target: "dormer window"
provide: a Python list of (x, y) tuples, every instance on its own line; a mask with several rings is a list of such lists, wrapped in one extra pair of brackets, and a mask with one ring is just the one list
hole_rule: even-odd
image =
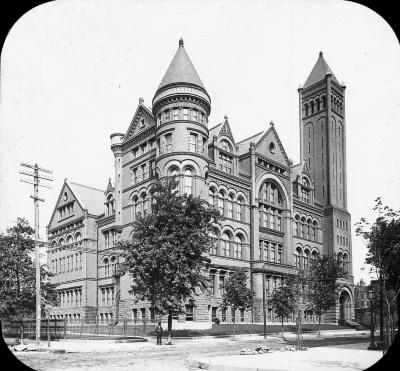
[(108, 195), (105, 205), (106, 207), (106, 216), (109, 216), (115, 213), (115, 208), (113, 195), (111, 194)]
[(226, 140), (221, 140), (220, 144), (220, 148), (226, 151), (231, 152), (233, 151), (233, 148), (231, 144)]

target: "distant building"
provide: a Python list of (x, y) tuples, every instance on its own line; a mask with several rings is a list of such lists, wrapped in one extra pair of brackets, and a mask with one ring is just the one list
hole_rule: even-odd
[[(209, 274), (214, 280), (209, 292), (197, 298), (194, 307), (187, 302), (186, 313), (175, 318), (180, 322), (193, 323), (197, 326), (208, 326), (215, 317), (230, 322), (235, 314), (237, 322), (262, 322), (262, 284), (264, 275), (267, 297), (279, 284), (283, 276), (308, 265), (319, 254), (328, 255), (337, 254), (341, 258), (346, 276), (342, 279), (336, 307), (325, 315), (325, 321), (332, 322), (354, 318), (351, 237), (351, 220), (347, 207), (346, 160), (345, 86), (340, 85), (321, 54), (303, 87), (299, 89), (301, 162), (295, 165), (289, 160), (272, 121), (267, 129), (239, 142), (233, 137), (227, 115), (220, 123), (209, 128), (208, 119), (211, 109), (211, 99), (190, 60), (181, 39), (178, 49), (154, 96), (151, 107), (147, 107), (141, 98), (126, 134), (116, 133), (111, 135), (111, 146), (115, 160), (115, 177), (113, 185), (110, 179), (105, 192), (65, 181), (48, 228), (49, 249), (48, 259), (61, 300), (61, 307), (52, 309), (51, 316), (70, 319), (96, 316), (101, 322), (117, 317), (137, 319), (154, 315), (148, 303), (136, 300), (128, 293), (130, 280), (127, 275), (120, 278), (116, 273), (119, 259), (113, 248), (116, 239), (129, 239), (137, 212), (149, 213), (152, 201), (151, 186), (156, 179), (172, 175), (178, 175), (180, 192), (202, 197), (215, 206), (227, 219), (213, 232), (216, 242), (210, 254)], [(231, 270), (244, 267), (250, 274), (249, 285), (257, 296), (253, 310), (233, 313), (219, 308), (224, 280)], [(267, 321), (277, 320), (268, 308)]]

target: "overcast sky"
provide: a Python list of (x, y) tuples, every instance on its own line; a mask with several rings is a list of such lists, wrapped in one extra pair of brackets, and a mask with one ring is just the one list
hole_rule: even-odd
[[(46, 239), (45, 227), (49, 220), (64, 179), (104, 189), (113, 173), (113, 159), (109, 137), (114, 132), (126, 132), (141, 96), (149, 108), (154, 94), (178, 47), (178, 38), (183, 37), (186, 49), (212, 100), (210, 127), (221, 122), (227, 113), (235, 140), (239, 141), (267, 128), (272, 119), (288, 155), (296, 164), (299, 160), (298, 100), (297, 87), (305, 82), (321, 51), (337, 79), (346, 84), (347, 161), (348, 177), (348, 206), (354, 224), (363, 216), (372, 220), (377, 216), (372, 210), (376, 196), (382, 196), (384, 204), (400, 210), (399, 142), (400, 108), (400, 53), (398, 40), (387, 22), (370, 9), (355, 3), (339, 1), (146, 1), (56, 1), (36, 7), (21, 17), (11, 30), (4, 44), (1, 57), (0, 196), (0, 231), (13, 224), (19, 216), (25, 216), (33, 224), (32, 186), (19, 182), (20, 162), (35, 163), (54, 172), (53, 189), (40, 188), (40, 196), (46, 199), (40, 206), (40, 237)], [(355, 282), (362, 278), (369, 282), (367, 271), (361, 271), (366, 251), (365, 244), (353, 234), (353, 265)]]

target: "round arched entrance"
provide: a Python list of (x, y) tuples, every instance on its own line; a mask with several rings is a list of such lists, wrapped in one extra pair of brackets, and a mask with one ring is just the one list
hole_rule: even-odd
[(351, 297), (348, 291), (343, 289), (340, 293), (339, 298), (339, 320), (341, 321), (350, 320), (351, 318), (351, 308), (352, 302)]

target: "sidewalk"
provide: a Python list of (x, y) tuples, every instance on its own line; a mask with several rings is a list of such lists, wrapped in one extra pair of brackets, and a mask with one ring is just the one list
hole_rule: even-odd
[[(126, 342), (110, 338), (104, 338), (93, 340), (82, 339), (76, 338), (63, 340), (51, 341), (49, 349), (47, 346), (47, 341), (40, 341), (40, 349), (43, 350), (66, 352), (96, 352), (119, 351), (125, 351), (133, 349), (138, 350), (144, 349), (155, 346), (155, 338), (149, 337), (147, 342)], [(317, 332), (307, 333), (303, 333), (302, 340), (311, 339), (320, 339), (338, 337), (348, 337), (364, 339), (369, 337), (369, 331), (358, 331), (351, 329), (347, 330), (322, 330), (319, 338)], [(185, 338), (181, 337), (176, 337), (172, 340), (178, 344), (184, 344), (188, 342), (199, 341), (209, 341), (228, 340), (230, 336), (225, 337), (215, 336), (203, 336), (201, 337), (189, 337)], [(274, 340), (292, 340), (296, 339), (296, 334), (292, 332), (284, 332), (282, 338), (279, 333), (271, 334), (267, 335), (267, 339)], [(258, 338), (262, 339), (264, 335), (256, 334), (239, 334), (234, 337), (239, 340), (254, 340)], [(24, 340), (25, 343), (33, 343), (35, 340)]]
[[(382, 351), (372, 351), (361, 349), (352, 349), (340, 347), (330, 347), (328, 346), (311, 348), (307, 351), (277, 351), (254, 355), (238, 355), (222, 356), (210, 358), (206, 357), (201, 357), (195, 360), (202, 364), (206, 369), (214, 371), (317, 371), (323, 370), (336, 371), (356, 371), (364, 370), (376, 363), (382, 356)], [(367, 344), (362, 345), (367, 347)]]

